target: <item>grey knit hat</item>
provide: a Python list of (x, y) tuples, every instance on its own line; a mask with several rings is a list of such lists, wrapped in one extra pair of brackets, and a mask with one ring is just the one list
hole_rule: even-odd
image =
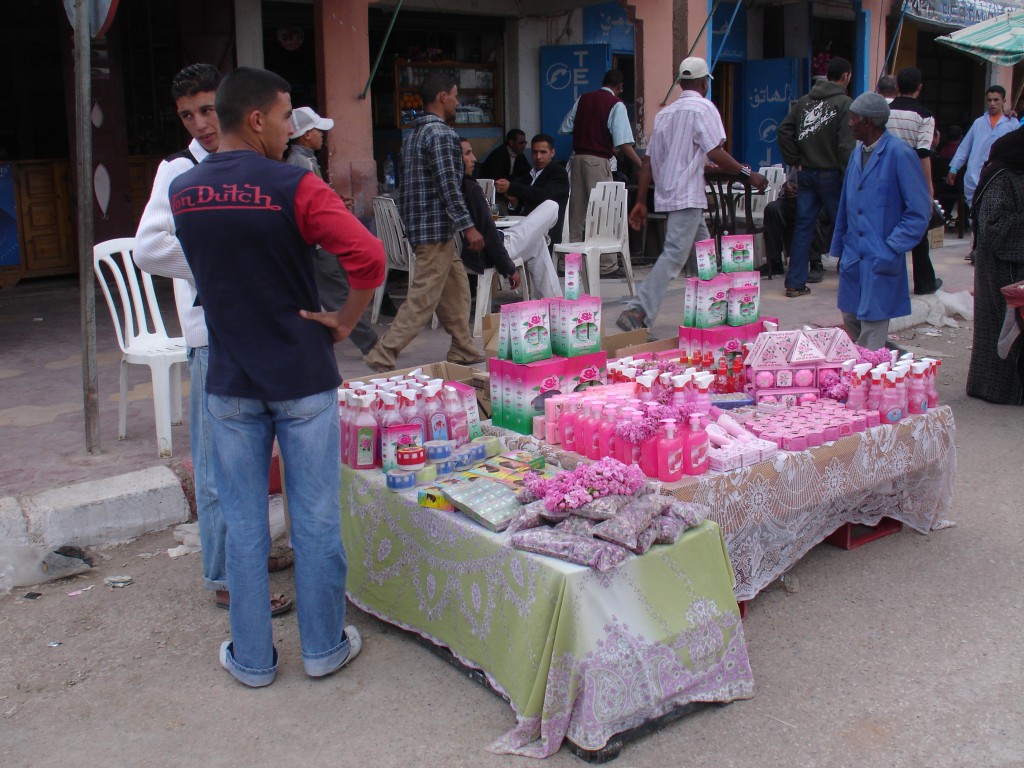
[(850, 107), (850, 111), (860, 116), (867, 118), (888, 118), (890, 114), (890, 108), (884, 97), (879, 94), (872, 92), (866, 92), (857, 97), (852, 103)]

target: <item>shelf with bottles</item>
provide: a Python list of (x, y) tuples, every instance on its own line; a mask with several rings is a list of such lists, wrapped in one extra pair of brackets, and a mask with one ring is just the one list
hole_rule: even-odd
[[(439, 71), (452, 75), (458, 84), (460, 105), (457, 110), (455, 121), (457, 125), (493, 125), (501, 122), (496, 107), (497, 102), (495, 69), (493, 65), (445, 61), (439, 62), (415, 62), (399, 59), (395, 63), (393, 107), (378, 106), (377, 122), (382, 125), (394, 121), (399, 126), (409, 125), (423, 113), (423, 102), (418, 90), (419, 86), (427, 75)], [(381, 102), (387, 97), (382, 94)]]

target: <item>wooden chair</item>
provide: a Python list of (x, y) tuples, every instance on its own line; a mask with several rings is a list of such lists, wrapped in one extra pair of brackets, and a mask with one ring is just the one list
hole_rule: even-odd
[(587, 279), (587, 294), (601, 297), (600, 260), (601, 254), (617, 254), (626, 274), (630, 296), (635, 295), (635, 290), (628, 241), (628, 225), (627, 192), (623, 182), (599, 182), (591, 192), (588, 205), (584, 242), (564, 242), (553, 247), (554, 253), (583, 253)]
[(182, 424), (181, 375), (186, 362), (186, 345), (183, 337), (169, 337), (164, 326), (151, 275), (136, 268), (132, 255), (135, 243), (134, 238), (119, 238), (95, 244), (93, 257), (95, 274), (108, 305), (122, 353), (120, 372), (118, 440), (126, 438), (127, 382), (127, 365), (134, 364), (148, 366), (151, 374), (159, 457), (172, 456), (172, 424)]

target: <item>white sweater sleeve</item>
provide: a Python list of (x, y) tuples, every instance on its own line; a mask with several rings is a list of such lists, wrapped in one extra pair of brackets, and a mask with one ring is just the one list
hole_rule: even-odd
[(174, 178), (195, 166), (187, 158), (177, 158), (172, 161), (164, 161), (158, 166), (150, 197), (139, 223), (133, 257), (139, 268), (156, 275), (191, 280), (193, 277), (175, 232), (175, 227), (169, 199), (169, 187)]

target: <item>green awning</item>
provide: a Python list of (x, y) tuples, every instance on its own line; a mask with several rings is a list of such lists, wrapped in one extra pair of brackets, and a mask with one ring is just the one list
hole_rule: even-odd
[(1004, 66), (1011, 66), (1024, 59), (1024, 11), (1009, 12), (944, 36), (936, 38), (938, 42), (991, 63)]

